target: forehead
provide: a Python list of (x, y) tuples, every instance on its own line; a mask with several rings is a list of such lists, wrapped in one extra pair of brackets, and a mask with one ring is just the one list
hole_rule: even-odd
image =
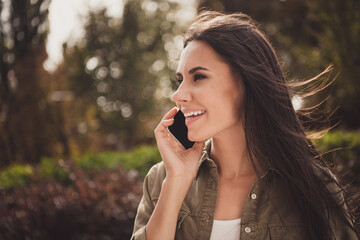
[(195, 40), (189, 43), (182, 52), (180, 58), (178, 69), (178, 72), (186, 71), (186, 69), (189, 69), (195, 66), (201, 65), (201, 66), (210, 68), (217, 64), (221, 63), (224, 64), (224, 62), (220, 55), (215, 52), (215, 51), (210, 45), (203, 41), (199, 41)]

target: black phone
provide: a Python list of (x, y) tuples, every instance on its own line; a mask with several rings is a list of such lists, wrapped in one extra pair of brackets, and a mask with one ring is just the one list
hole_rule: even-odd
[(187, 136), (188, 134), (188, 129), (185, 123), (185, 119), (184, 114), (180, 111), (182, 110), (178, 110), (178, 111), (174, 117), (174, 123), (170, 126), (168, 128), (169, 131), (180, 144), (186, 149), (193, 147), (193, 145), (196, 143), (194, 142), (189, 140)]

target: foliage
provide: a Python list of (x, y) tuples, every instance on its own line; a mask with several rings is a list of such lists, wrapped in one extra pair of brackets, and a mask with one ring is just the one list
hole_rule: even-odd
[(85, 154), (76, 160), (76, 162), (81, 168), (86, 169), (93, 169), (100, 170), (106, 168), (113, 168), (118, 165), (122, 166), (127, 170), (137, 170), (143, 178), (150, 168), (152, 166), (162, 160), (156, 146), (145, 146), (145, 145), (137, 148), (132, 151), (119, 153), (115, 152), (104, 152), (96, 154), (90, 153)]
[(124, 161), (120, 164), (125, 167), (123, 168), (130, 169), (135, 169), (139, 172), (142, 177), (146, 177), (145, 176), (151, 167), (155, 164), (161, 161), (161, 157), (157, 147), (156, 145), (151, 147), (143, 146), (142, 146), (136, 149), (132, 152), (124, 156)]
[(64, 160), (60, 159), (56, 162), (53, 158), (43, 157), (41, 160), (39, 167), (39, 173), (42, 178), (52, 178), (60, 182), (64, 183), (68, 181), (68, 178), (65, 166)]
[(72, 185), (66, 187), (55, 181), (49, 179), (41, 182), (33, 182), (24, 187), (19, 187), (10, 192), (0, 192), (0, 239), (123, 239), (130, 239), (137, 206), (141, 197), (141, 181), (133, 171), (127, 172), (120, 167), (110, 170), (104, 170), (100, 172), (95, 172), (88, 178), (75, 166), (67, 161), (68, 175)]
[(351, 132), (347, 132), (345, 133), (341, 131), (331, 131), (333, 132), (327, 134), (323, 137), (314, 141), (314, 143), (322, 149), (327, 150), (338, 149), (337, 153), (338, 157), (351, 160), (351, 159), (360, 158), (360, 135), (359, 133)]
[(43, 68), (43, 63), (47, 56), (45, 48), (45, 41), (47, 34), (48, 26), (47, 17), (50, 0), (11, 0), (5, 1), (1, 0), (0, 5), (0, 122), (0, 167), (7, 166), (15, 162), (38, 163), (41, 156), (57, 153), (55, 150), (58, 140), (58, 135), (59, 125), (53, 114), (55, 110), (48, 100), (46, 90), (44, 86), (48, 84), (48, 80), (49, 76)]
[(332, 169), (335, 174), (338, 175), (344, 184), (350, 184), (354, 186), (360, 187), (360, 132), (344, 132), (337, 130), (338, 131), (333, 131), (327, 134), (322, 138), (314, 140), (314, 144), (318, 147), (324, 158)]
[(360, 99), (358, 95), (360, 91), (360, 81), (357, 80), (360, 78), (360, 45), (358, 44), (360, 40), (360, 2), (356, 0), (335, 0), (330, 2), (323, 0), (312, 1), (308, 0), (306, 4), (309, 10), (306, 18), (319, 27), (308, 29), (309, 35), (316, 39), (317, 43), (311, 50), (319, 52), (319, 60), (322, 64), (333, 63), (337, 68), (340, 74), (333, 88), (332, 95), (327, 104), (332, 109), (339, 108), (335, 115), (342, 120), (342, 124), (348, 128), (360, 128)]
[[(141, 177), (145, 177), (149, 169), (155, 164), (161, 161), (160, 154), (156, 146), (150, 146), (142, 145), (131, 151), (123, 152), (108, 152), (93, 153), (89, 152), (77, 158), (74, 162), (75, 166), (80, 169), (85, 171), (89, 175), (109, 169), (115, 169), (120, 166), (128, 171), (133, 170), (137, 172)], [(25, 185), (28, 181), (33, 182), (38, 182), (50, 180), (54, 180), (64, 185), (68, 185), (70, 180), (69, 175), (69, 168), (63, 159), (56, 160), (52, 158), (44, 157), (41, 160), (40, 164), (32, 166), (28, 165), (14, 165), (5, 169), (0, 172), (0, 188), (4, 190), (10, 190), (16, 187)]]
[(0, 173), (0, 190), (12, 188), (18, 186), (24, 186), (27, 182), (29, 178), (33, 173), (33, 168), (29, 165), (24, 165), (14, 164), (5, 170)]
[[(74, 103), (64, 110), (70, 112), (73, 124), (81, 124), (80, 134), (73, 133), (78, 140), (83, 139), (86, 147), (96, 143), (101, 144), (103, 149), (129, 149), (141, 142), (152, 142), (154, 125), (162, 114), (162, 108), (166, 103), (171, 91), (170, 66), (174, 67), (173, 58), (177, 58), (179, 54), (174, 48), (174, 39), (180, 40), (176, 34), (175, 19), (170, 18), (178, 9), (178, 4), (164, 0), (158, 1), (146, 1), (134, 0), (126, 2), (122, 18), (113, 18), (108, 16), (105, 10), (89, 13), (85, 27), (85, 35), (82, 41), (72, 46), (65, 44), (63, 49), (64, 59), (63, 69), (67, 77), (68, 87), (75, 95)], [(98, 141), (93, 134), (102, 134)], [(167, 51), (171, 51), (172, 55), (168, 59)], [(165, 90), (166, 94), (162, 94)]]

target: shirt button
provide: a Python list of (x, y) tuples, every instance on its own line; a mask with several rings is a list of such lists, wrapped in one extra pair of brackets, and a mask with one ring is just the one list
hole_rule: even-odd
[(252, 194), (251, 197), (254, 201), (257, 197), (257, 195), (256, 194)]
[(250, 227), (246, 227), (245, 230), (246, 233), (250, 233), (251, 232), (251, 228)]

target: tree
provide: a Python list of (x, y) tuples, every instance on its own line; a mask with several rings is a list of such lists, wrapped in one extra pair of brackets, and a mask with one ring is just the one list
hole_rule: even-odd
[(44, 44), (47, 34), (47, 19), (49, 0), (27, 1), (13, 0), (11, 1), (1, 1), (0, 7), (1, 19), (0, 26), (1, 30), (0, 45), (0, 53), (1, 57), (0, 62), (0, 157), (2, 166), (15, 162), (35, 162), (39, 161), (41, 156), (51, 154), (55, 143), (54, 139), (56, 121), (53, 117), (53, 110), (48, 103), (45, 92), (41, 86), (47, 76), (45, 71), (42, 68), (42, 63), (47, 57)]
[(310, 29), (309, 32), (316, 39), (318, 44), (313, 49), (318, 51), (322, 65), (330, 62), (334, 64), (340, 74), (335, 83), (332, 96), (327, 105), (332, 109), (339, 107), (336, 116), (342, 120), (343, 126), (352, 129), (360, 127), (360, 99), (358, 96), (360, 92), (360, 34), (360, 2), (355, 0), (346, 0), (342, 1), (338, 0), (330, 1), (319, 0), (317, 1), (307, 1), (307, 5), (310, 10), (307, 18), (318, 25), (320, 29)]
[[(168, 63), (168, 59), (178, 58), (178, 53), (174, 49), (174, 41), (180, 39), (176, 34), (181, 30), (175, 26), (175, 20), (171, 18), (176, 12), (178, 8), (177, 4), (165, 1), (146, 1), (135, 0), (126, 2), (122, 19), (108, 17), (105, 9), (89, 13), (85, 27), (85, 36), (81, 41), (73, 46), (64, 45), (64, 61), (63, 68), (67, 75), (69, 89), (74, 92), (75, 99), (73, 106), (74, 118), (74, 122), (83, 125), (82, 133), (79, 133), (78, 140), (82, 135), (101, 134), (106, 137), (108, 144), (103, 144), (118, 149), (129, 148), (142, 141), (153, 141), (153, 126), (162, 114), (162, 106), (166, 103), (161, 95), (167, 97), (171, 94), (170, 67), (174, 68), (173, 60)], [(91, 143), (85, 140), (84, 144), (88, 149)], [(158, 90), (161, 84), (163, 90)], [(89, 139), (96, 142), (95, 138)]]

